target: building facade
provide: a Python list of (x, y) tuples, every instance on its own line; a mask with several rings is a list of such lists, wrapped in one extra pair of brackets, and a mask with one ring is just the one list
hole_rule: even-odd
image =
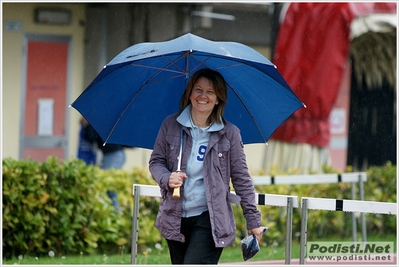
[[(74, 109), (68, 107), (94, 78), (106, 63), (127, 47), (142, 42), (153, 42), (169, 40), (188, 32), (214, 40), (226, 40), (240, 42), (252, 47), (269, 58), (272, 54), (273, 30), (272, 24), (277, 6), (269, 3), (261, 4), (210, 3), (206, 4), (188, 3), (27, 3), (10, 3), (2, 3), (3, 43), (3, 111), (2, 152), (3, 158), (8, 157), (19, 159), (32, 158), (43, 162), (49, 155), (55, 155), (61, 159), (76, 158), (78, 143), (80, 114)], [(146, 166), (151, 151), (143, 149), (128, 149), (125, 170), (137, 166)], [(247, 153), (254, 155), (252, 160), (259, 159), (260, 148), (254, 148)], [(254, 166), (260, 163), (254, 162)]]

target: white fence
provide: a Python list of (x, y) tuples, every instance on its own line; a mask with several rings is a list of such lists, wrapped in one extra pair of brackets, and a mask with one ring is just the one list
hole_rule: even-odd
[[(365, 172), (351, 172), (353, 173), (331, 174), (311, 174), (295, 175), (257, 176), (252, 176), (254, 185), (291, 185), (304, 184), (308, 185), (313, 184), (323, 184), (346, 183), (351, 183), (351, 196), (354, 201), (356, 199), (355, 192), (355, 184), (358, 184), (359, 198), (360, 200), (364, 200), (364, 190), (363, 183), (367, 180), (367, 176)], [(362, 238), (363, 242), (366, 242), (367, 238), (365, 217), (365, 213), (360, 213), (361, 222), (362, 226)], [(357, 237), (356, 214), (352, 212), (352, 237), (353, 241), (356, 241)]]
[[(256, 197), (257, 205), (266, 205), (283, 207), (287, 207), (286, 232), (286, 240), (285, 263), (290, 264), (291, 260), (292, 238), (292, 218), (293, 208), (299, 208), (298, 198), (297, 196), (266, 194), (256, 193)], [(141, 196), (161, 197), (160, 189), (158, 186), (134, 184), (133, 189), (134, 200), (132, 228), (132, 239), (131, 260), (131, 264), (136, 264), (137, 260), (137, 247), (139, 228), (138, 230), (139, 210), (139, 202)]]
[(345, 200), (335, 199), (319, 198), (315, 198), (303, 197), (301, 206), (302, 210), (301, 230), (300, 251), (300, 264), (304, 264), (305, 260), (307, 237), (307, 229), (308, 209), (321, 210), (339, 211), (352, 212), (360, 212), (367, 213), (382, 214), (397, 215), (397, 203), (376, 202), (370, 201)]
[[(366, 242), (366, 227), (364, 213), (371, 213), (386, 214), (397, 215), (397, 204), (380, 202), (364, 201), (363, 183), (367, 180), (366, 173), (361, 172), (357, 173), (329, 174), (299, 175), (277, 176), (252, 176), (254, 185), (289, 184), (317, 184), (338, 183), (343, 182), (352, 184), (352, 200), (347, 200), (303, 197), (301, 206), (302, 210), (300, 250), (300, 264), (304, 264), (306, 249), (307, 221), (308, 209), (352, 212), (353, 224), (353, 241), (356, 241), (356, 222), (355, 213), (361, 213), (362, 221), (362, 230), (363, 242)], [(293, 208), (299, 208), (298, 196), (256, 193), (256, 197), (257, 205), (265, 205), (283, 207), (287, 207), (286, 230), (285, 264), (291, 264), (292, 234), (292, 220)], [(132, 238), (131, 263), (136, 265), (137, 255), (139, 208), (140, 196), (161, 197), (159, 186), (149, 185), (134, 184), (133, 188), (134, 202), (132, 224)], [(360, 200), (355, 200), (354, 186), (358, 182), (359, 190)]]

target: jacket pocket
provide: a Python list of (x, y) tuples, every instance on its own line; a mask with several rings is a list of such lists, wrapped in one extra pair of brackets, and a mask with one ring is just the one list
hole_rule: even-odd
[(228, 169), (229, 167), (229, 157), (230, 143), (227, 141), (223, 141), (225, 142), (220, 142), (215, 148), (215, 157), (217, 158), (218, 166), (222, 178), (227, 185), (229, 184), (230, 176), (229, 178), (230, 172)]
[(215, 234), (218, 238), (226, 238), (230, 237), (235, 234), (235, 226), (236, 228), (235, 220), (230, 201), (231, 197), (231, 192), (224, 192), (219, 194), (213, 207)]

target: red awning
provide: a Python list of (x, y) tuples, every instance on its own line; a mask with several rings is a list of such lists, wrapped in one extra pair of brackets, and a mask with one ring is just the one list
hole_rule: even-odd
[(374, 13), (396, 13), (396, 3), (358, 3), (291, 3), (288, 8), (278, 34), (273, 62), (294, 91), (307, 107), (296, 112), (281, 125), (272, 136), (272, 139), (293, 143), (305, 143), (325, 147), (329, 145), (330, 135), (329, 116), (335, 102), (341, 83), (343, 72), (346, 66), (350, 42), (350, 24), (354, 18)]

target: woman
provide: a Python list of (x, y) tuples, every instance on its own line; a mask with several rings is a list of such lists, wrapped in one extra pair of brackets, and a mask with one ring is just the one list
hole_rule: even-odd
[[(234, 243), (236, 226), (231, 204), (241, 204), (246, 221), (248, 234), (254, 234), (259, 242), (262, 236), (261, 216), (256, 207), (254, 188), (248, 170), (239, 129), (234, 125), (225, 120), (223, 116), (227, 98), (226, 82), (219, 72), (208, 69), (202, 69), (193, 74), (180, 101), (180, 113), (167, 116), (159, 131), (149, 163), (150, 172), (160, 187), (162, 196), (162, 200), (156, 222), (156, 227), (167, 241), (172, 264), (218, 264), (223, 248)], [(172, 198), (175, 187), (181, 191), (181, 198)], [(237, 195), (230, 193), (230, 178)], [(180, 148), (181, 152), (181, 167), (178, 161)]]

